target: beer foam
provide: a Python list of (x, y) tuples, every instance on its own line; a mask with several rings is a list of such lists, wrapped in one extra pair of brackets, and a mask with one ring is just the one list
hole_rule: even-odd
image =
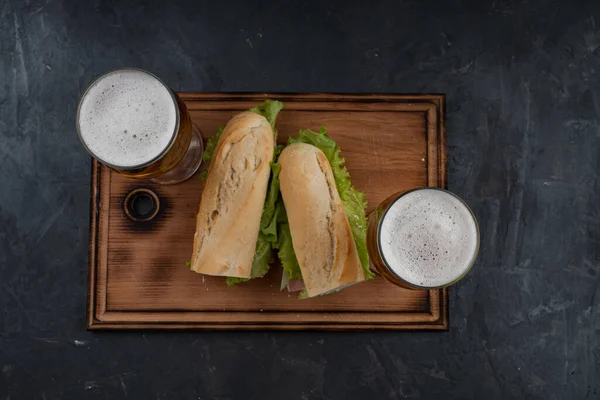
[(424, 287), (437, 287), (449, 284), (462, 276), (470, 266), (478, 250), (479, 236), (476, 222), (470, 211), (458, 198), (444, 191), (432, 189), (424, 189), (408, 193), (398, 199), (390, 206), (381, 223), (380, 236), (380, 251), (388, 266), (400, 277), (411, 284)]
[(177, 107), (168, 88), (152, 75), (140, 70), (117, 70), (107, 74), (100, 78), (90, 86), (81, 101), (78, 118), (80, 136), (91, 153), (102, 161), (117, 167), (128, 168), (140, 166), (149, 162), (161, 155), (169, 145), (177, 125)]

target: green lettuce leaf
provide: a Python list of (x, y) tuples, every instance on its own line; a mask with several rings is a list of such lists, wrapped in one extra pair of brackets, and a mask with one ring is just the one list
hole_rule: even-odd
[(276, 136), (275, 129), (275, 124), (278, 113), (282, 110), (284, 106), (282, 102), (275, 100), (271, 100), (269, 99), (262, 103), (262, 104), (252, 108), (249, 110), (258, 114), (264, 117), (268, 120), (272, 127), (274, 133)]
[(300, 268), (293, 249), (291, 235), (283, 201), (279, 188), (280, 184), (279, 176), (280, 170), (280, 165), (277, 161), (280, 154), (284, 147), (280, 145), (276, 147), (274, 160), (271, 164), (272, 172), (271, 188), (274, 192), (269, 191), (267, 197), (270, 201), (275, 200), (273, 204), (274, 208), (272, 213), (263, 212), (263, 217), (271, 217), (269, 225), (263, 225), (262, 232), (268, 235), (274, 249), (278, 249), (278, 258), (279, 258), (287, 278), (290, 279), (302, 279)]
[[(209, 167), (215, 152), (219, 139), (224, 131), (225, 125), (223, 125), (218, 127), (216, 135), (208, 139), (202, 154), (203, 163), (204, 161)], [(208, 168), (201, 172), (200, 176), (202, 181), (205, 182), (208, 174)]]
[(274, 160), (270, 163), (271, 169), (271, 175), (261, 218), (261, 232), (265, 235), (268, 242), (273, 244), (277, 242), (277, 220), (280, 209), (277, 207), (279, 198), (281, 196), (279, 191), (280, 183), (279, 178), (280, 166), (276, 161), (284, 146), (276, 146), (274, 153)]
[(276, 247), (278, 250), (278, 256), (288, 279), (302, 279), (302, 276), (299, 264), (293, 248), (292, 239), (288, 221), (282, 201), (281, 200), (280, 205), (281, 210), (279, 214), (280, 218), (278, 225), (279, 236)]
[(331, 166), (337, 189), (348, 218), (366, 279), (372, 279), (374, 275), (369, 268), (369, 259), (366, 242), (367, 223), (366, 214), (366, 205), (365, 194), (357, 190), (351, 183), (349, 174), (345, 166), (345, 161), (341, 154), (341, 150), (334, 140), (328, 136), (325, 127), (321, 127), (318, 133), (309, 129), (300, 131), (297, 138), (289, 137), (288, 144), (299, 142), (311, 144), (323, 151)]
[(256, 245), (255, 254), (251, 270), (251, 274), (250, 278), (244, 278), (230, 277), (226, 278), (227, 285), (230, 286), (255, 278), (262, 277), (269, 271), (269, 264), (273, 261), (272, 256), (272, 249), (271, 244), (263, 233), (259, 232), (258, 240)]
[(226, 284), (229, 286), (233, 286), (240, 283), (249, 281), (251, 279), (249, 278), (231, 277), (227, 277), (226, 280)]
[(219, 140), (225, 128), (225, 125), (222, 125), (217, 128), (217, 132), (214, 137), (209, 138), (205, 147), (204, 151), (202, 155), (203, 161), (207, 162), (210, 166), (210, 162), (211, 162)]

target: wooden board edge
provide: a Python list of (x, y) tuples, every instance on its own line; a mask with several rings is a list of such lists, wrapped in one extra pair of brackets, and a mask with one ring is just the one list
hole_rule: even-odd
[(226, 93), (204, 92), (177, 92), (183, 101), (187, 102), (196, 100), (233, 101), (247, 100), (262, 101), (269, 99), (276, 99), (284, 101), (317, 101), (332, 102), (345, 101), (349, 102), (356, 101), (383, 102), (412, 100), (416, 102), (421, 101), (433, 101), (438, 104), (445, 98), (445, 94), (437, 93), (430, 94), (392, 93), (307, 93), (281, 92), (230, 92)]
[[(345, 331), (349, 330), (356, 331), (390, 331), (397, 330), (410, 331), (414, 330), (431, 331), (449, 331), (448, 316), (448, 298), (446, 289), (441, 289), (440, 294), (437, 298), (439, 302), (438, 307), (438, 314), (431, 311), (431, 315), (437, 314), (434, 320), (429, 321), (401, 322), (373, 322), (369, 323), (343, 322), (323, 323), (316, 321), (310, 323), (302, 322), (295, 323), (263, 322), (238, 322), (234, 321), (221, 323), (193, 321), (187, 322), (173, 321), (169, 322), (161, 321), (139, 321), (115, 320), (114, 316), (108, 320), (93, 319), (87, 328), (94, 331), (113, 330), (179, 330), (228, 331), (235, 331), (239, 330), (248, 331)], [(105, 317), (114, 313), (106, 311)], [(121, 314), (115, 311), (114, 315)]]
[(445, 331), (449, 331), (450, 326), (449, 325), (449, 297), (448, 288), (443, 288), (441, 291), (441, 302), (440, 306), (441, 308), (440, 323), (441, 329)]
[(376, 325), (359, 324), (345, 325), (339, 325), (333, 324), (316, 326), (299, 324), (297, 325), (271, 325), (267, 326), (263, 325), (232, 325), (172, 324), (168, 325), (162, 324), (133, 324), (125, 325), (110, 323), (101, 323), (97, 322), (87, 328), (91, 331), (110, 331), (115, 330), (150, 331), (154, 330), (159, 331), (171, 330), (188, 331), (290, 331), (302, 331), (306, 332), (315, 331), (354, 331), (358, 332), (363, 331), (436, 331), (443, 332), (448, 331), (447, 326), (440, 324), (418, 324), (414, 325), (404, 324)]
[(440, 176), (441, 180), (440, 183), (440, 187), (447, 189), (447, 155), (446, 132), (445, 112), (446, 104), (446, 94), (441, 94), (438, 99), (439, 103), (438, 108), (438, 124), (439, 134), (438, 132), (439, 142), (438, 144), (440, 157), (439, 160)]
[(98, 237), (98, 217), (99, 213), (98, 202), (98, 198), (100, 194), (99, 181), (99, 176), (101, 169), (98, 162), (92, 158), (91, 161), (91, 174), (90, 197), (90, 213), (89, 232), (88, 255), (88, 267), (87, 310), (86, 323), (89, 330), (97, 321), (95, 320), (96, 286), (97, 252), (98, 250), (98, 245), (97, 241)]
[(268, 330), (289, 331), (315, 331), (330, 330), (341, 331), (345, 330), (362, 331), (368, 330), (372, 331), (377, 330), (415, 330), (448, 331), (447, 318), (441, 318), (435, 321), (408, 323), (404, 322), (376, 323), (359, 323), (355, 322), (341, 323), (304, 323), (300, 322), (296, 323), (247, 323), (227, 322), (219, 323), (209, 322), (205, 323), (199, 322), (161, 322), (149, 321), (145, 322), (113, 321), (108, 322), (104, 321), (94, 320), (86, 329), (94, 331), (112, 330), (116, 329), (121, 330), (187, 330), (232, 331), (243, 330), (248, 331), (257, 330), (270, 331)]
[[(441, 94), (438, 99), (439, 103), (438, 113), (439, 139), (438, 148), (439, 146), (439, 153), (440, 185), (443, 189), (447, 189), (447, 137), (445, 116), (446, 108), (446, 94)], [(441, 298), (441, 312), (442, 322), (445, 331), (449, 331), (450, 326), (449, 323), (449, 309), (450, 305), (449, 300), (449, 288), (447, 287), (442, 289)]]

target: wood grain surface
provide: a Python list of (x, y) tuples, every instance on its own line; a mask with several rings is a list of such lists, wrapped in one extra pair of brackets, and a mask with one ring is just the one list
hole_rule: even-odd
[[(267, 277), (227, 288), (223, 278), (203, 276), (190, 271), (185, 265), (191, 254), (196, 215), (202, 192), (202, 183), (198, 174), (186, 182), (171, 186), (157, 186), (150, 182), (124, 178), (94, 161), (92, 167), (89, 277), (87, 325), (89, 329), (178, 329), (193, 328), (216, 329), (278, 329), (291, 330), (314, 329), (390, 329), (394, 330), (423, 329), (445, 330), (448, 326), (447, 290), (416, 291), (399, 288), (378, 278), (323, 297), (300, 300), (293, 294), (279, 290), (281, 267), (275, 263)], [(286, 107), (277, 120), (278, 142), (284, 143), (301, 128), (317, 129), (323, 124), (340, 146), (354, 185), (367, 194), (368, 212), (392, 193), (421, 186), (445, 187), (445, 160), (444, 95), (237, 94), (179, 93), (189, 110), (193, 121), (207, 139), (232, 116), (269, 98), (283, 100)], [(160, 197), (160, 208), (154, 220), (145, 222), (133, 221), (124, 213), (124, 198), (136, 188), (148, 188)]]

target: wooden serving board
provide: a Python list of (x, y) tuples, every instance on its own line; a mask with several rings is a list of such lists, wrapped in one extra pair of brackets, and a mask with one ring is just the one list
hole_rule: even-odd
[[(419, 329), (444, 330), (448, 329), (448, 304), (446, 290), (408, 290), (397, 287), (379, 278), (353, 286), (337, 293), (302, 301), (294, 294), (279, 290), (281, 273), (280, 265), (273, 265), (267, 277), (228, 288), (223, 278), (202, 276), (189, 270), (185, 265), (191, 254), (196, 215), (203, 187), (199, 174), (181, 184), (170, 186), (157, 186), (148, 181), (126, 179), (94, 161), (92, 168), (88, 309), (87, 324), (89, 329), (177, 329), (198, 328), (203, 329), (356, 330), (373, 329), (406, 330)], [(367, 194), (369, 212), (392, 193), (422, 186), (445, 187), (446, 161), (443, 95), (239, 94), (180, 93), (190, 112), (193, 121), (202, 131), (205, 139), (213, 134), (235, 114), (270, 98), (282, 100), (286, 106), (277, 121), (280, 143), (284, 143), (302, 127), (317, 130), (322, 124), (340, 146), (354, 185)], [(149, 188), (160, 198), (160, 210), (152, 221), (134, 222), (124, 213), (124, 198), (136, 188)]]

